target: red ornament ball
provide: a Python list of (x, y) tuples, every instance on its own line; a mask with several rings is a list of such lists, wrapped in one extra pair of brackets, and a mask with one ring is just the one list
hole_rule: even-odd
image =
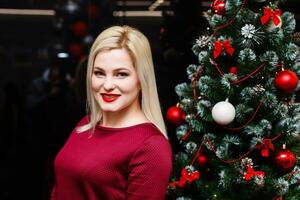
[(78, 22), (73, 23), (71, 29), (72, 27), (72, 30), (76, 36), (83, 37), (86, 35), (87, 35), (87, 24), (85, 22), (81, 21), (76, 21)]
[(205, 167), (207, 165), (208, 159), (206, 155), (200, 154), (198, 157), (198, 163), (200, 167)]
[(174, 125), (177, 126), (181, 125), (183, 122), (185, 118), (185, 114), (182, 109), (178, 106), (173, 106), (171, 107), (167, 110), (166, 117), (168, 121), (169, 122)]
[(226, 4), (225, 0), (214, 0), (212, 3), (211, 7), (212, 7), (211, 9), (214, 14), (223, 15), (224, 15), (226, 11), (225, 6), (225, 2)]
[(278, 73), (277, 74), (274, 81), (275, 83), (276, 88), (281, 91), (287, 93), (293, 93), (296, 88), (298, 84), (298, 79), (297, 74), (292, 71), (288, 70), (284, 70)]
[(289, 150), (285, 149), (281, 149), (280, 152), (279, 150), (275, 156), (275, 164), (281, 169), (285, 171), (290, 169), (295, 166), (296, 160), (295, 155)]

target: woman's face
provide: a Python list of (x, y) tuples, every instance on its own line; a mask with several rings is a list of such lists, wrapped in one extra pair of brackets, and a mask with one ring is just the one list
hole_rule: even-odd
[(94, 96), (104, 114), (106, 112), (116, 112), (121, 111), (125, 109), (136, 109), (139, 105), (139, 98), (140, 86), (137, 74), (135, 69), (131, 58), (128, 53), (125, 49), (112, 49), (114, 50), (104, 51), (100, 52), (96, 57), (94, 63), (91, 82), (91, 85)]

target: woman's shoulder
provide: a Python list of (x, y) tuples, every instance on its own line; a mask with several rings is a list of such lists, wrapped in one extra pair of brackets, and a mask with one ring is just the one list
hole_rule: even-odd
[(150, 122), (146, 122), (144, 123), (138, 124), (129, 128), (131, 129), (127, 129), (136, 133), (136, 134), (146, 138), (153, 136), (162, 136), (164, 138), (163, 134), (162, 133), (156, 125)]
[(77, 127), (83, 126), (84, 125), (88, 123), (89, 123), (90, 119), (89, 115), (86, 115), (80, 119), (76, 126)]
[(147, 144), (151, 146), (167, 146), (168, 149), (169, 147), (169, 142), (163, 134), (159, 129), (159, 128), (155, 126), (156, 125), (150, 122), (149, 123), (145, 123), (140, 126), (136, 133), (136, 136), (134, 137), (140, 137), (141, 141), (140, 139), (141, 145), (139, 146), (145, 146), (143, 145)]

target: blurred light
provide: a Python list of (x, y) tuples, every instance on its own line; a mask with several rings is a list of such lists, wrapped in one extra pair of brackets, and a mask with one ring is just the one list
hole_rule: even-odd
[(114, 11), (113, 14), (116, 17), (124, 17), (122, 16), (129, 17), (148, 17), (146, 16), (153, 17), (162, 17), (162, 12), (160, 11)]
[(93, 36), (89, 35), (88, 35), (83, 39), (84, 43), (89, 45), (92, 44), (92, 43), (94, 40)]
[(69, 56), (69, 54), (68, 53), (60, 52), (62, 53), (58, 53), (57, 56), (59, 58), (68, 58)]
[(49, 16), (53, 16), (55, 15), (55, 11), (53, 10), (46, 10), (30, 9), (1, 9), (0, 7), (0, 14), (11, 15), (40, 15)]
[(65, 4), (65, 8), (68, 12), (73, 13), (79, 9), (79, 7), (77, 3), (71, 0), (67, 0), (69, 1)]
[(157, 0), (152, 4), (150, 5), (148, 9), (151, 11), (153, 11), (159, 6), (163, 3), (164, 3), (164, 0)]
[[(131, 6), (149, 6), (154, 3), (150, 2), (151, 1), (118, 1), (116, 2), (117, 6), (124, 6), (122, 5)], [(163, 1), (163, 5), (168, 6), (170, 5), (170, 2), (168, 1)]]

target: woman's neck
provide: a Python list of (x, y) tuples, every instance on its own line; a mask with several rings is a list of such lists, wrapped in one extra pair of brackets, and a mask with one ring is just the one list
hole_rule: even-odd
[(104, 112), (100, 124), (103, 126), (108, 127), (112, 127), (117, 128), (130, 126), (146, 122), (150, 122), (149, 121), (144, 114), (140, 107), (141, 106), (136, 106), (129, 108), (125, 109), (115, 112)]

